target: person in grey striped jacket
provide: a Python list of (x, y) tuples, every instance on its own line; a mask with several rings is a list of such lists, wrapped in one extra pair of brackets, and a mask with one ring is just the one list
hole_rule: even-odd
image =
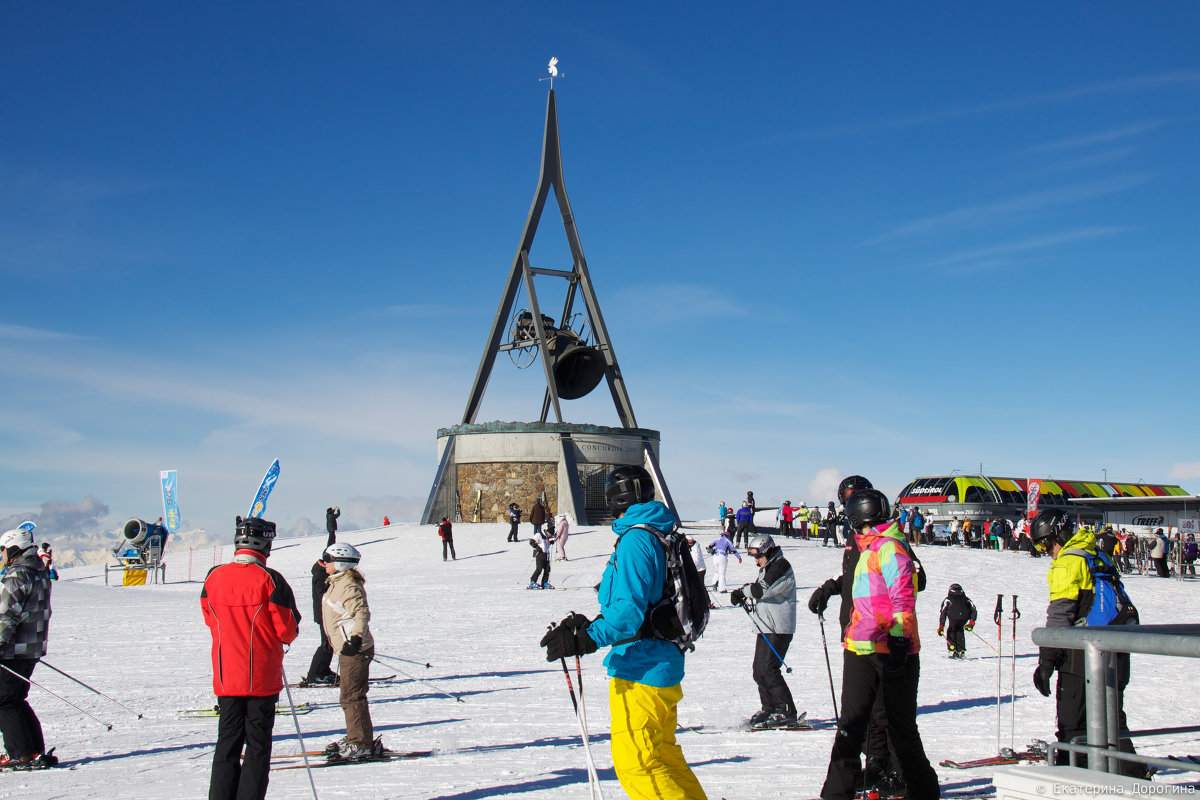
[(46, 654), (49, 622), (51, 586), (49, 572), (37, 554), (31, 530), (23, 527), (5, 532), (0, 538), (0, 562), (5, 568), (0, 590), (0, 727), (7, 755), (1, 762), (17, 762), (31, 766), (53, 766), (54, 756), (47, 756), (40, 722), (27, 701), (30, 685), (28, 681), (38, 660)]

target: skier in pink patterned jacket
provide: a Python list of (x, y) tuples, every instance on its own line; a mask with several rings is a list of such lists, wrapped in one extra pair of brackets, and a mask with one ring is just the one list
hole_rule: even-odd
[(855, 796), (861, 777), (860, 753), (877, 692), (882, 694), (887, 716), (888, 738), (894, 749), (910, 797), (928, 800), (940, 797), (939, 781), (924, 751), (916, 721), (920, 647), (915, 610), (918, 575), (898, 524), (889, 520), (890, 510), (886, 495), (874, 489), (864, 489), (849, 496), (844, 509), (860, 553), (851, 578), (853, 610), (844, 634), (843, 683), (837, 734), (821, 796), (826, 800), (849, 800)]

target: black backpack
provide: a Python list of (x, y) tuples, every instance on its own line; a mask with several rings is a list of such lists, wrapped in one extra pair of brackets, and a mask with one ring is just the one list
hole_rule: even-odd
[(709, 618), (709, 596), (693, 560), (685, 537), (677, 527), (666, 533), (648, 525), (634, 526), (652, 533), (663, 549), (666, 562), (665, 578), (661, 599), (648, 609), (636, 639), (651, 638), (672, 642), (683, 652), (694, 650), (696, 641), (703, 635)]

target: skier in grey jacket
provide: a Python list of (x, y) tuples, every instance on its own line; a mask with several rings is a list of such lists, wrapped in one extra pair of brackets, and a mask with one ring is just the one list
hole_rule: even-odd
[(21, 527), (4, 533), (0, 538), (0, 562), (6, 569), (0, 589), (0, 668), (0, 726), (7, 755), (5, 761), (28, 767), (54, 766), (58, 760), (52, 755), (46, 755), (42, 729), (39, 720), (27, 702), (30, 685), (28, 681), (38, 660), (47, 653), (48, 626), (51, 613), (50, 601), (51, 585), (48, 571), (36, 551), (31, 530)]
[(790, 690), (782, 676), (780, 668), (795, 632), (796, 618), (796, 584), (792, 567), (770, 535), (757, 535), (751, 539), (746, 552), (754, 558), (760, 570), (756, 581), (732, 592), (730, 598), (732, 603), (743, 606), (757, 621), (761, 633), (757, 639), (752, 672), (759, 691), (761, 709), (750, 718), (751, 725), (766, 727), (786, 727), (797, 723), (797, 711)]

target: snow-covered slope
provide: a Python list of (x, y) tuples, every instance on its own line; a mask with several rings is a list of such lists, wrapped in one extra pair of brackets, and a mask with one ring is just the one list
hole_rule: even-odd
[[(437, 749), (433, 758), (316, 770), (313, 775), (321, 798), (477, 798), (511, 796), (550, 800), (588, 796), (585, 760), (560, 667), (547, 664), (537, 643), (547, 625), (572, 610), (593, 616), (597, 609), (594, 592), (614, 538), (607, 528), (581, 528), (569, 538), (569, 562), (553, 564), (552, 582), (562, 591), (528, 591), (532, 552), (526, 543), (506, 544), (507, 524), (456, 525), (457, 562), (443, 563), (435, 528), (402, 523), (386, 529), (344, 534), (340, 538), (362, 548), (378, 652), (432, 666), (398, 665), (426, 684), (404, 679), (371, 687), (375, 727), (391, 749)], [(0, 798), (191, 798), (205, 796), (217, 719), (183, 719), (176, 710), (212, 705), (208, 634), (199, 612), (199, 582), (130, 588), (103, 586), (102, 567), (66, 569), (55, 588), (49, 662), (144, 713), (142, 721), (42, 666), (33, 679), (114, 726), (110, 731), (36, 688), (30, 698), (67, 769), (0, 775)], [(951, 581), (961, 583), (980, 609), (976, 632), (995, 645), (992, 614), (997, 592), (1020, 597), (1015, 745), (1053, 736), (1053, 702), (1038, 695), (1029, 680), (1037, 659), (1028, 633), (1044, 621), (1046, 558), (926, 546), (919, 551), (931, 580), (918, 605), (923, 644), (919, 723), (930, 760), (978, 758), (996, 752), (997, 659), (983, 642), (968, 634), (968, 661), (949, 661), (936, 631), (939, 605)], [(680, 732), (679, 740), (710, 798), (816, 797), (826, 770), (833, 732)], [(688, 658), (680, 725), (732, 728), (758, 707), (750, 672), (755, 632), (741, 609), (725, 607), (714, 612), (708, 633)], [(1133, 728), (1189, 724), (1194, 719), (1186, 676), (1195, 665), (1175, 659), (1136, 657), (1126, 706)], [(278, 541), (270, 563), (291, 581), (305, 619), (285, 666), (293, 682), (302, 676), (319, 637), (310, 616), (309, 568), (323, 546), (323, 538)], [(830, 689), (817, 619), (802, 609), (788, 679), (800, 707), (816, 720), (832, 717)], [(606, 680), (599, 654), (585, 658), (584, 682), (595, 751), (608, 798), (623, 796), (608, 757)], [(1200, 585), (1133, 576), (1127, 582), (1146, 622), (1181, 621)], [(801, 604), (823, 579), (839, 574), (841, 550), (791, 539), (783, 544), (797, 574)], [(292, 689), (294, 699), (318, 706), (298, 720), (312, 750), (345, 732), (335, 690)], [(303, 769), (274, 773), (269, 797), (312, 797)], [(990, 783), (990, 772), (938, 769), (945, 795)], [(1144, 750), (1163, 754), (1200, 752), (1200, 739), (1177, 736), (1144, 741)], [(835, 682), (841, 686), (835, 599), (826, 625)], [(276, 752), (297, 750), (292, 719), (282, 716), (276, 720)], [(731, 585), (747, 582), (757, 573), (749, 560), (731, 564)], [(1002, 706), (1002, 745), (1009, 746), (1009, 704)], [(1002, 689), (1007, 699), (1011, 666), (1005, 658)], [(394, 674), (392, 665), (375, 664), (373, 675)], [(713, 527), (698, 531), (702, 542), (716, 535)], [(1005, 654), (1012, 637), (1005, 618)]]

